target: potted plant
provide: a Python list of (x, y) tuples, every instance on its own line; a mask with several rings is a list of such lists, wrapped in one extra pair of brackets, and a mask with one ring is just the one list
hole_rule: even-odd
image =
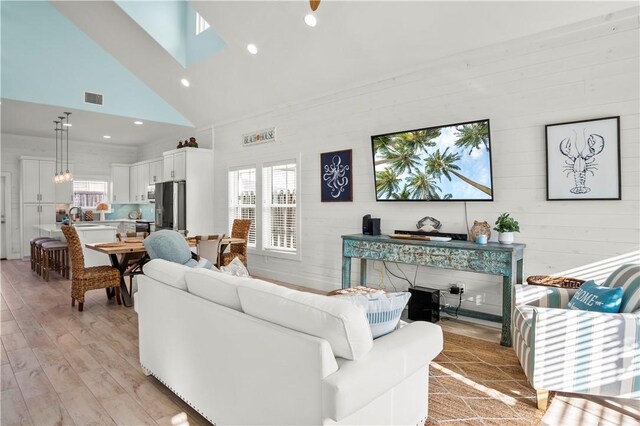
[(499, 232), (499, 242), (502, 244), (512, 244), (514, 240), (514, 232), (520, 232), (519, 224), (517, 220), (516, 220), (507, 213), (502, 213), (498, 218), (495, 223), (496, 226), (493, 229)]

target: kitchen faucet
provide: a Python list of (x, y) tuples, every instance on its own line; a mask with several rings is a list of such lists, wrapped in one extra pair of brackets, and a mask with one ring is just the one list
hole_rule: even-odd
[(77, 212), (79, 219), (77, 220), (81, 221), (82, 219), (82, 208), (77, 206), (75, 206), (70, 208), (68, 213), (70, 224), (73, 224), (74, 220), (74, 215), (73, 217), (72, 212), (75, 208), (76, 209), (78, 210), (78, 214)]

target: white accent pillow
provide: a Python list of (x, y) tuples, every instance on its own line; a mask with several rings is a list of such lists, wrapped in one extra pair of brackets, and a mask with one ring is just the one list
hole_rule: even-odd
[(235, 276), (242, 277), (250, 277), (249, 273), (247, 269), (239, 258), (235, 257), (229, 264), (225, 266), (221, 266), (220, 270), (224, 273)]
[(143, 267), (143, 271), (146, 276), (163, 283), (182, 290), (187, 290), (187, 286), (185, 280), (185, 273), (192, 270), (190, 267), (158, 258), (148, 261)]
[(365, 356), (373, 347), (373, 341), (370, 328), (363, 310), (359, 307), (345, 300), (339, 298), (296, 291), (282, 287), (277, 293), (269, 292), (243, 285), (237, 289), (243, 311), (250, 315), (282, 326), (327, 340), (330, 345), (335, 356), (353, 360), (358, 360)]
[(395, 330), (400, 320), (400, 317), (411, 295), (407, 292), (398, 292), (396, 293), (345, 294), (341, 294), (331, 297), (337, 297), (351, 302), (365, 310), (368, 322), (371, 328), (372, 335), (374, 339), (389, 333)]

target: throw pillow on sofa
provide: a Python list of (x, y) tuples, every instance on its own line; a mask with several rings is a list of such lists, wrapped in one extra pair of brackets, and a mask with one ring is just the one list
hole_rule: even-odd
[(220, 271), (230, 275), (241, 277), (250, 277), (249, 273), (247, 269), (239, 258), (235, 257), (229, 264), (225, 266), (221, 266)]
[(365, 294), (360, 293), (340, 294), (334, 296), (348, 301), (360, 307), (365, 311), (371, 330), (374, 339), (392, 332), (397, 326), (400, 320), (400, 317), (411, 295), (407, 292), (387, 293), (382, 292)]
[(586, 281), (579, 289), (571, 299), (567, 305), (567, 309), (580, 310), (608, 313), (618, 313), (622, 302), (623, 288), (611, 288), (599, 286), (593, 281)]

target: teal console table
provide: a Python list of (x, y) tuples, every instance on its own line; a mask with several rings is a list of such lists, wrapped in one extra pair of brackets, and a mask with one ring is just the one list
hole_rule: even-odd
[(355, 234), (342, 236), (343, 243), (342, 254), (342, 288), (350, 288), (351, 278), (351, 258), (361, 258), (361, 266), (360, 285), (366, 286), (367, 260), (377, 260), (488, 274), (503, 276), (502, 324), (501, 345), (511, 346), (512, 292), (514, 283), (522, 283), (523, 273), (524, 244), (503, 245), (498, 243), (491, 243), (480, 245), (466, 241), (431, 241), (394, 239), (385, 235), (377, 236)]

